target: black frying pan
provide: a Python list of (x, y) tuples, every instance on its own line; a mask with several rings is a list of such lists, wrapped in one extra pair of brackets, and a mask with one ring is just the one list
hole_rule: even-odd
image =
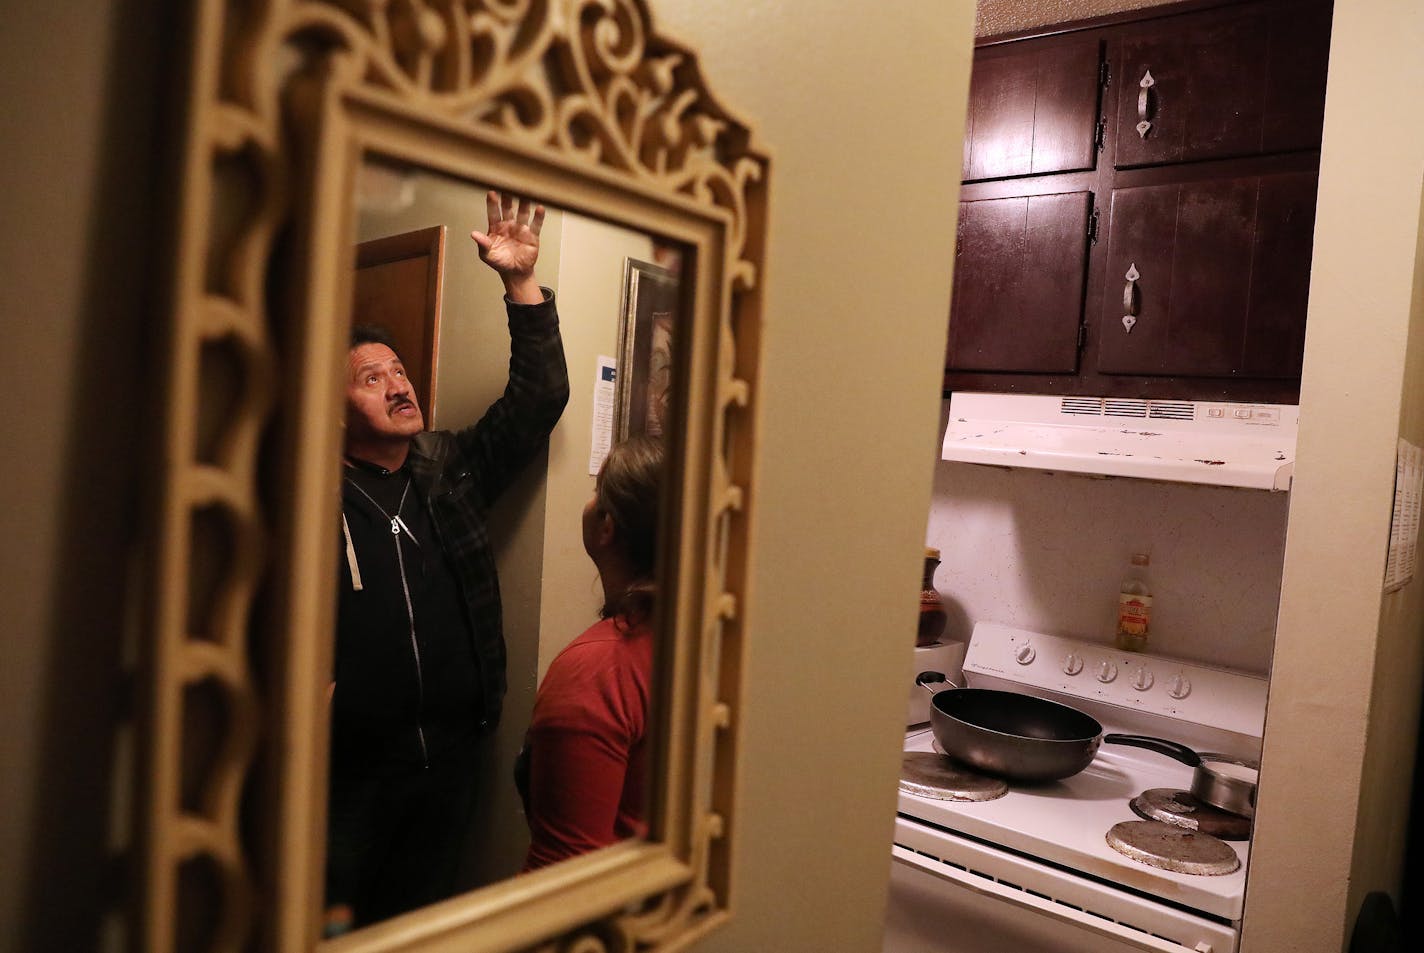
[[(1102, 741), (1103, 728), (1096, 719), (1076, 709), (1038, 697), (995, 689), (952, 688), (934, 692), (931, 707), (931, 726), (936, 739), (947, 754), (983, 772), (1012, 780), (1034, 782), (1057, 780), (1075, 775), (1091, 763)], [(925, 672), (916, 679), (930, 691), (930, 683), (945, 681), (941, 673)]]

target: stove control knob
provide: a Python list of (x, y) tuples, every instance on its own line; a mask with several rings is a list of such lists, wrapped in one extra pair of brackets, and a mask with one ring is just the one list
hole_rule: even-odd
[(1074, 676), (1080, 673), (1084, 667), (1083, 659), (1075, 653), (1070, 653), (1063, 658), (1062, 668), (1063, 672), (1070, 676)]
[(1151, 671), (1145, 667), (1139, 667), (1135, 672), (1133, 676), (1132, 683), (1133, 688), (1141, 692), (1149, 690), (1153, 685), (1155, 681), (1154, 677)]
[(1096, 676), (1099, 681), (1103, 683), (1110, 683), (1115, 680), (1118, 674), (1118, 668), (1112, 661), (1103, 661), (1099, 667)]
[(1190, 680), (1183, 674), (1178, 673), (1169, 680), (1168, 687), (1168, 693), (1172, 698), (1180, 700), (1185, 698), (1190, 694), (1192, 687)]
[(1014, 654), (1015, 660), (1021, 665), (1028, 665), (1036, 658), (1036, 650), (1029, 644), (1024, 644), (1017, 649)]

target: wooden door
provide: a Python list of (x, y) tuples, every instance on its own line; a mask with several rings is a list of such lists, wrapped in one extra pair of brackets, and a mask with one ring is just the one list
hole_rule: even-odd
[(1115, 166), (1128, 167), (1320, 148), (1331, 7), (1324, 3), (1288, 5), (1270, 5), (1151, 21), (1124, 38), (1112, 69), (1116, 89)]
[(441, 307), (446, 226), (441, 225), (361, 242), (357, 247), (353, 303), (353, 324), (377, 324), (389, 330), (413, 387), (428, 429), (435, 429), (436, 412), (437, 348)]
[(1300, 374), (1316, 193), (1316, 173), (1303, 172), (1219, 179), (1115, 190), (1111, 200), (1106, 279), (1098, 346), (1098, 371), (1109, 374), (1209, 377), (1290, 378)]
[(982, 50), (975, 57), (966, 123), (962, 177), (965, 181), (1090, 169), (1095, 165), (1101, 50), (1099, 39), (1075, 37), (1066, 42), (1058, 38)]
[(946, 367), (951, 371), (1076, 372), (1086, 266), (1091, 192), (1080, 191), (1057, 194), (1006, 197), (961, 203)]

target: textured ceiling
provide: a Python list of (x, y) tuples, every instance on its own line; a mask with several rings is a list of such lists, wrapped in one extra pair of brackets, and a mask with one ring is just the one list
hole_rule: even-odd
[(978, 0), (976, 14), (976, 35), (980, 37), (996, 35), (1158, 5), (1170, 0)]

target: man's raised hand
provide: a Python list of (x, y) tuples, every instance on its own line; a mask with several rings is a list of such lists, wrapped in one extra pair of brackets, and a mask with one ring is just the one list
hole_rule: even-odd
[(488, 224), (486, 232), (472, 231), (471, 236), (477, 246), (480, 258), (500, 275), (511, 300), (529, 304), (542, 302), (543, 294), (534, 278), (534, 268), (539, 252), (539, 236), (546, 214), (545, 208), (526, 199), (520, 199), (517, 204), (513, 196), (492, 190), (486, 194)]

